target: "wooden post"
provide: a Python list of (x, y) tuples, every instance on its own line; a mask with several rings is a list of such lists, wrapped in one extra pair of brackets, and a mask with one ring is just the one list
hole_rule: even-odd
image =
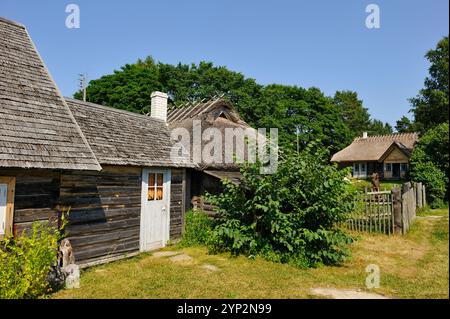
[(411, 183), (409, 182), (405, 183), (404, 183), (402, 188), (402, 192), (403, 194), (410, 190), (411, 188)]
[(422, 185), (422, 201), (423, 201), (422, 203), (425, 208), (426, 204), (427, 206), (426, 195), (425, 185)]
[(402, 211), (401, 196), (401, 192), (399, 188), (396, 188), (392, 189), (392, 197), (393, 215), (394, 229), (395, 233), (398, 233), (402, 231)]
[(421, 208), (423, 207), (422, 188), (422, 183), (416, 183), (416, 191), (417, 207)]

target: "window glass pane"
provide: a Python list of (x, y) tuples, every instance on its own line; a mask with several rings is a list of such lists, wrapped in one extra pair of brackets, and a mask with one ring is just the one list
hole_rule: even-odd
[(163, 198), (163, 187), (157, 187), (156, 196), (156, 200), (162, 200)]
[(357, 173), (359, 172), (359, 165), (358, 164), (354, 164), (354, 172)]
[(156, 200), (155, 199), (155, 187), (153, 186), (149, 186), (148, 191), (148, 201)]
[(155, 175), (154, 173), (150, 173), (149, 175), (149, 179), (148, 184), (150, 186), (155, 186)]
[(163, 186), (163, 174), (157, 174), (157, 186)]
[(361, 172), (365, 172), (366, 170), (366, 165), (367, 164), (363, 163), (361, 165)]
[(385, 166), (385, 170), (387, 171), (391, 171), (392, 169), (391, 163), (386, 163)]

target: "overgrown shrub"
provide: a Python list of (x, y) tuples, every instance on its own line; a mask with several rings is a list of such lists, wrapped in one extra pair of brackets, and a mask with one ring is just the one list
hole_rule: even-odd
[(352, 208), (351, 196), (344, 178), (348, 174), (348, 170), (340, 170), (334, 165), (329, 165), (326, 152), (322, 150), (314, 150), (313, 144), (300, 153), (284, 154), (283, 161), (279, 163), (276, 173), (269, 175), (260, 175), (260, 164), (245, 165), (242, 169), (243, 178), (240, 185), (224, 182), (224, 192), (217, 196), (208, 196), (209, 201), (218, 206), (219, 216), (215, 221), (209, 244), (212, 252), (228, 251), (235, 255), (242, 254), (250, 256), (260, 255), (270, 260), (285, 263), (290, 263), (303, 267), (308, 267), (324, 264), (328, 265), (341, 263), (350, 254), (346, 247), (353, 239), (337, 228), (335, 224), (344, 220), (345, 216)]
[(197, 210), (191, 210), (186, 213), (185, 220), (185, 231), (183, 235), (182, 241), (180, 243), (181, 246), (192, 246), (207, 245), (211, 232), (212, 223), (211, 219), (208, 215), (201, 211)]
[(61, 236), (58, 229), (40, 224), (37, 222), (33, 224), (30, 235), (23, 234), (15, 238), (10, 237), (0, 241), (0, 299), (5, 298), (17, 299), (20, 298), (36, 298), (44, 295), (50, 292), (50, 286), (47, 278), (52, 266), (57, 262), (58, 242)]
[(422, 182), (426, 187), (427, 199), (431, 207), (435, 208), (443, 205), (443, 201), (448, 201), (449, 177), (449, 127), (448, 123), (444, 123), (426, 132), (420, 139), (413, 151), (410, 162), (411, 164), (410, 176), (413, 181)]

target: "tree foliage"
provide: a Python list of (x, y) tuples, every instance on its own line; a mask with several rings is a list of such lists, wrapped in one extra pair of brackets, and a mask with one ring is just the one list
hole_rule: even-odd
[(391, 125), (388, 123), (383, 123), (382, 121), (378, 120), (374, 119), (376, 120), (371, 120), (370, 124), (367, 131), (369, 135), (388, 135), (393, 133), (393, 129)]
[(449, 50), (448, 35), (438, 42), (436, 48), (427, 52), (425, 57), (430, 61), (429, 75), (425, 80), (424, 87), (415, 98), (410, 99), (412, 106), (412, 111), (415, 117), (415, 125), (422, 133), (440, 124), (449, 122)]
[(413, 124), (409, 118), (403, 115), (401, 119), (396, 121), (396, 125), (395, 128), (398, 133), (405, 133), (414, 132), (415, 130), (415, 128)]
[(425, 183), (426, 188), (429, 201), (432, 206), (440, 206), (444, 200), (448, 201), (449, 183), (449, 123), (443, 123), (430, 130), (425, 134), (421, 138), (415, 147), (411, 159), (411, 170), (410, 172), (412, 180)]
[[(87, 91), (87, 101), (140, 113), (150, 112), (151, 93), (156, 90), (168, 92), (171, 104), (178, 105), (188, 101), (193, 103), (216, 96), (221, 96), (233, 103), (245, 121), (254, 127), (279, 128), (281, 145), (296, 149), (298, 144), (302, 150), (311, 140), (321, 140), (324, 147), (329, 147), (332, 152), (338, 151), (349, 144), (354, 136), (359, 135), (365, 129), (374, 133), (385, 132), (385, 125), (368, 120), (368, 114), (354, 92), (338, 92), (334, 98), (327, 97), (317, 88), (306, 89), (295, 86), (273, 84), (264, 86), (259, 84), (253, 79), (244, 77), (241, 73), (232, 71), (222, 66), (216, 66), (209, 62), (188, 65), (179, 63), (174, 65), (157, 62), (150, 57), (132, 64), (127, 64), (112, 74), (90, 81)], [(76, 92), (75, 98), (81, 99), (81, 92)]]
[(347, 185), (344, 179), (348, 170), (339, 170), (336, 166), (327, 164), (327, 154), (322, 150), (317, 150), (316, 145), (310, 144), (302, 152), (285, 154), (274, 175), (260, 175), (259, 165), (247, 165), (242, 169), (243, 179), (240, 185), (225, 182), (224, 192), (217, 196), (209, 196), (209, 200), (218, 206), (219, 216), (216, 220), (210, 243), (212, 251), (227, 251), (233, 254), (258, 255), (273, 261), (291, 263), (304, 267), (315, 266), (319, 264), (340, 264), (348, 255), (347, 245), (352, 241), (350, 237), (334, 226), (342, 220), (352, 207)]
[(367, 108), (363, 107), (363, 101), (359, 99), (357, 93), (352, 91), (337, 91), (333, 99), (334, 103), (339, 108), (343, 118), (344, 122), (348, 127), (350, 131), (353, 138), (359, 136), (361, 136), (363, 132), (367, 132), (371, 124), (370, 115)]

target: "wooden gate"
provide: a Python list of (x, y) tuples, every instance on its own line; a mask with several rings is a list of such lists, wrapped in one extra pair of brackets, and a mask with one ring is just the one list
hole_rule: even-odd
[(358, 193), (356, 196), (353, 210), (349, 215), (345, 223), (345, 225), (348, 229), (356, 231), (377, 232), (384, 233), (389, 235), (394, 233), (393, 195), (391, 191), (380, 191), (378, 192)]

